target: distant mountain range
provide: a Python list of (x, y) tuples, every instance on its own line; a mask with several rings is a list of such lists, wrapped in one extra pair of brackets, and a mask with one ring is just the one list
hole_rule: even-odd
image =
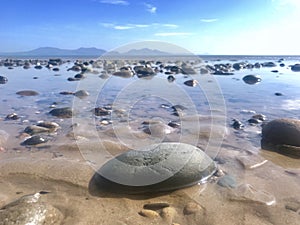
[(169, 53), (161, 51), (154, 49), (145, 48), (141, 49), (132, 49), (126, 52), (122, 52), (122, 53), (116, 51), (108, 52), (104, 51), (106, 50), (95, 48), (96, 47), (87, 48), (83, 48), (83, 47), (76, 49), (73, 50), (56, 48), (52, 47), (41, 47), (30, 51), (18, 52), (0, 52), (0, 56), (11, 56), (38, 57), (47, 56), (52, 57), (57, 56), (55, 57), (66, 56), (98, 56), (98, 57), (106, 53), (110, 56), (140, 56), (171, 55), (171, 53)]
[(30, 51), (20, 52), (6, 52), (0, 53), (1, 56), (99, 56), (103, 55), (106, 51), (102, 49), (98, 49), (93, 47), (89, 48), (80, 48), (73, 50), (63, 49), (51, 47), (42, 47)]

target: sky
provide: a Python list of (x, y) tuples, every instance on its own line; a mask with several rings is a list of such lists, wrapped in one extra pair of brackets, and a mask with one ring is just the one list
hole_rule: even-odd
[(179, 0), (147, 0), (143, 1), (127, 0), (1, 0), (0, 17), (0, 52), (28, 51), (40, 47), (56, 47), (66, 49), (76, 49), (80, 47), (96, 47), (110, 51), (130, 43), (145, 41), (159, 41), (179, 46), (195, 54), (238, 55), (300, 55), (300, 0)]

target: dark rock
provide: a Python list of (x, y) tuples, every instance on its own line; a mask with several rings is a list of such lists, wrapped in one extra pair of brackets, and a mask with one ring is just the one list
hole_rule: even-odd
[(89, 94), (87, 91), (83, 90), (78, 90), (80, 91), (76, 91), (74, 94), (74, 96), (78, 97), (79, 98), (84, 98), (90, 95)]
[(30, 126), (27, 126), (24, 130), (24, 132), (30, 135), (32, 135), (40, 133), (46, 133), (51, 131), (47, 128), (39, 126), (33, 125)]
[(63, 91), (58, 94), (65, 95), (74, 95), (74, 92), (67, 91)]
[(70, 77), (66, 80), (71, 81), (79, 81), (80, 79), (81, 78), (76, 78)]
[(281, 66), (279, 67), (284, 67), (286, 65), (283, 63), (278, 64)]
[(180, 123), (179, 122), (171, 121), (168, 123), (168, 127), (169, 126), (173, 128), (179, 128), (180, 127)]
[(120, 155), (109, 161), (101, 167), (93, 177), (89, 185), (90, 190), (96, 191), (99, 189), (103, 191), (132, 194), (149, 193), (173, 190), (193, 185), (206, 180), (216, 172), (216, 165), (209, 156), (208, 156), (200, 149), (191, 145), (180, 143), (174, 143), (170, 142), (151, 145), (138, 150), (131, 150)]
[(6, 120), (18, 120), (19, 118), (19, 116), (15, 113), (11, 113), (6, 116)]
[(41, 65), (37, 65), (33, 68), (38, 69), (39, 69), (39, 70), (43, 68)]
[(171, 206), (170, 205), (170, 204), (162, 202), (159, 202), (155, 203), (149, 203), (144, 205), (143, 207), (144, 209), (155, 210), (159, 210), (163, 208)]
[(8, 82), (8, 79), (6, 77), (2, 76), (0, 76), (0, 84), (4, 84)]
[(182, 74), (186, 74), (193, 75), (197, 73), (192, 67), (187, 66), (183, 66), (181, 69)]
[(259, 119), (255, 118), (251, 118), (248, 120), (249, 124), (253, 124), (252, 125), (261, 123), (261, 121)]
[(156, 74), (155, 73), (152, 69), (151, 67), (140, 66), (136, 66), (133, 68), (138, 77), (152, 76)]
[(59, 68), (53, 68), (52, 70), (56, 72), (59, 71)]
[(189, 81), (185, 81), (184, 84), (191, 87), (195, 87), (198, 83), (198, 81), (196, 80), (187, 80)]
[(295, 72), (300, 72), (300, 64), (296, 64), (292, 66), (291, 65), (291, 70)]
[(53, 116), (55, 116), (61, 118), (71, 118), (73, 115), (73, 110), (69, 107), (65, 107), (63, 108), (58, 108), (52, 109), (49, 113)]
[(276, 73), (280, 72), (277, 70), (271, 70), (271, 72)]
[(273, 93), (277, 96), (283, 96), (283, 94), (279, 92)]
[(115, 76), (127, 78), (129, 78), (133, 76), (133, 73), (132, 72), (127, 70), (122, 70), (124, 71), (118, 71), (112, 74)]
[(261, 81), (261, 78), (259, 76), (255, 75), (247, 75), (243, 77), (243, 81), (248, 84), (255, 84)]
[(239, 70), (244, 68), (244, 64), (242, 63), (235, 63), (231, 66), (236, 70)]
[(23, 96), (34, 96), (39, 95), (39, 93), (35, 91), (31, 90), (24, 90), (16, 92), (16, 94)]
[(273, 62), (265, 62), (261, 64), (263, 65), (261, 66), (266, 67), (276, 67), (276, 64)]
[(211, 74), (218, 75), (234, 75), (234, 73), (230, 72), (220, 71), (216, 71)]
[(80, 74), (77, 74), (73, 77), (76, 79), (83, 79), (87, 76), (82, 73), (78, 73)]
[(275, 119), (268, 123), (263, 126), (262, 131), (262, 141), (261, 139), (262, 148), (279, 152), (279, 153), (291, 156), (291, 157), (300, 158), (300, 120), (292, 119)]
[(241, 123), (243, 122), (238, 121), (240, 120), (234, 119), (233, 118), (233, 123), (231, 125), (234, 129), (238, 130), (243, 128), (245, 126)]
[(49, 140), (47, 140), (44, 138), (38, 135), (34, 135), (36, 136), (33, 136), (27, 139), (23, 142), (20, 144), (25, 146), (29, 145), (29, 146), (41, 144), (45, 143)]
[(254, 64), (255, 69), (256, 68), (260, 68), (261, 66), (261, 64), (257, 62), (257, 63)]
[(175, 111), (182, 111), (187, 109), (185, 106), (181, 105), (173, 105), (171, 108)]
[(266, 120), (266, 116), (262, 114), (256, 114), (251, 117), (254, 119), (256, 119), (260, 121), (265, 121)]
[(169, 75), (167, 78), (168, 81), (170, 82), (174, 82), (175, 81), (175, 77), (173, 75)]
[(111, 114), (111, 110), (106, 109), (103, 107), (98, 107), (94, 109), (93, 110), (94, 114), (97, 116), (106, 116)]

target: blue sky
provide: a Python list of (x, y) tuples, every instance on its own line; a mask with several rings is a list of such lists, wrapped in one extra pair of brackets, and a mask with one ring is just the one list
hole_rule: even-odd
[(197, 54), (207, 53), (212, 54), (300, 54), (300, 0), (186, 0), (182, 1), (152, 0), (139, 1), (129, 0), (7, 0), (1, 0), (0, 24), (0, 52), (21, 51), (47, 46), (71, 49), (82, 47), (94, 47), (111, 50), (119, 46), (138, 41), (154, 40), (167, 42), (177, 45)]

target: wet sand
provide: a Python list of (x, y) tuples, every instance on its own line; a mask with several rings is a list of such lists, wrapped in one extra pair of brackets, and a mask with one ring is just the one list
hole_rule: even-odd
[[(65, 72), (74, 64), (70, 63), (61, 65), (61, 76), (55, 77), (53, 71), (38, 72), (30, 68), (30, 77), (39, 74), (41, 84), (48, 79), (57, 81), (45, 92), (40, 87), (36, 88), (40, 95), (26, 98), (16, 97), (15, 92), (26, 89), (33, 89), (32, 79), (19, 86), (0, 87), (7, 92), (1, 99), (5, 107), (1, 109), (1, 127), (9, 136), (2, 144), (0, 154), (0, 208), (23, 195), (44, 191), (50, 193), (41, 196), (41, 201), (46, 202), (60, 210), (64, 216), (62, 224), (209, 224), (267, 224), (298, 224), (300, 217), (300, 165), (299, 160), (260, 149), (260, 126), (246, 125), (242, 131), (236, 131), (230, 125), (232, 117), (246, 121), (252, 114), (242, 113), (243, 109), (259, 111), (261, 103), (248, 102), (240, 103), (244, 98), (242, 93), (238, 102), (233, 104), (225, 86), (223, 91), (227, 104), (227, 115), (212, 104), (210, 108), (203, 104), (191, 106), (189, 100), (176, 100), (176, 96), (163, 99), (161, 93), (155, 98), (137, 97), (132, 99), (135, 104), (123, 101), (137, 91), (127, 86), (127, 90), (115, 102), (119, 112), (125, 110), (127, 117), (116, 113), (112, 115), (114, 123), (107, 125), (99, 125), (100, 118), (91, 114), (90, 110), (95, 104), (102, 106), (108, 104), (117, 95), (110, 95), (105, 92), (96, 101), (91, 93), (98, 91), (87, 87), (97, 79), (101, 79), (97, 75), (91, 74), (78, 85), (65, 81), (67, 77), (75, 73)], [(170, 192), (142, 195), (128, 195), (104, 192), (90, 184), (96, 170), (108, 160), (129, 149), (163, 141), (179, 141), (199, 146), (217, 162), (220, 174), (215, 176), (206, 183)], [(20, 146), (24, 138), (21, 134), (26, 126), (34, 124), (40, 120), (52, 121), (60, 124), (60, 129), (44, 136), (50, 141), (39, 146)], [(179, 120), (182, 127), (163, 135), (149, 135), (143, 131), (142, 123), (147, 120), (158, 120), (164, 122)], [(71, 101), (79, 113), (71, 119), (56, 118), (48, 114), (52, 102), (58, 102), (59, 106), (70, 106)], [(185, 104), (189, 107), (180, 118), (171, 114), (173, 110), (161, 108), (160, 104)], [(70, 96), (58, 95), (60, 91), (66, 90), (75, 91), (83, 87), (92, 95), (83, 100)], [(150, 203), (167, 203), (169, 207), (156, 209), (145, 213), (143, 207)], [(219, 182), (225, 173), (235, 180), (230, 182), (235, 187), (222, 187)], [(5, 116), (14, 110), (21, 116), (21, 120), (11, 121), (5, 120)], [(113, 87), (109, 93), (114, 93), (121, 84), (115, 81), (129, 82), (123, 78), (112, 78)], [(193, 101), (195, 97), (202, 98), (197, 90), (185, 87)], [(211, 84), (212, 77), (204, 77), (201, 81)], [(285, 111), (278, 110), (278, 116), (283, 116)], [(270, 112), (267, 116), (273, 118), (275, 112)], [(270, 101), (270, 109), (277, 107)], [(132, 106), (130, 113), (126, 110), (128, 105)], [(289, 111), (288, 115), (296, 115), (295, 111)], [(188, 79), (178, 77), (177, 82)], [(258, 112), (266, 114), (267, 108)], [(155, 79), (144, 84), (160, 81)], [(9, 76), (8, 84), (14, 79)], [(17, 67), (14, 72), (22, 72)], [(247, 107), (252, 103), (254, 107)]]

